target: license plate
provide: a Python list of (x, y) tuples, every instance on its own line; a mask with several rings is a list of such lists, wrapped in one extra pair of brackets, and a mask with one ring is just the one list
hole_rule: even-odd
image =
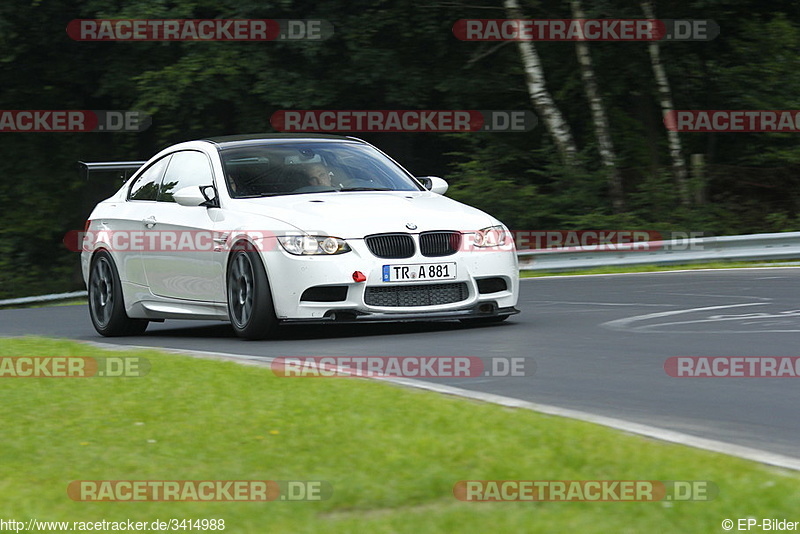
[(384, 265), (382, 273), (382, 282), (388, 282), (422, 281), (433, 280), (448, 280), (456, 278), (456, 262), (448, 262), (446, 263), (420, 264), (390, 265)]

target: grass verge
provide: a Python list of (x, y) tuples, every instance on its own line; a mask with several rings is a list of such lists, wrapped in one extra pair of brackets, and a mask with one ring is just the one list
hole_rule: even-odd
[[(729, 457), (628, 435), (595, 425), (353, 378), (325, 379), (277, 378), (266, 368), (146, 351), (107, 351), (74, 342), (36, 338), (13, 338), (0, 342), (0, 356), (137, 356), (149, 359), (151, 372), (140, 378), (0, 378), (0, 418), (2, 422), (0, 499), (6, 519), (59, 521), (225, 519), (227, 532), (367, 532), (371, 533), (484, 532), (719, 532), (722, 520), (748, 517), (794, 518), (800, 493), (800, 475)], [(453, 498), (453, 485), (460, 480), (505, 480), (708, 480), (720, 487), (719, 497), (707, 502), (625, 502), (465, 503)], [(332, 499), (315, 502), (77, 502), (69, 499), (65, 489), (72, 480), (325, 480), (333, 486)]]

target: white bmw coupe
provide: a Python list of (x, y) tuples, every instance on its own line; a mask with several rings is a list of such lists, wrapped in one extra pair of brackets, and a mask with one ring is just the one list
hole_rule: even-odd
[(168, 319), (208, 319), (229, 321), (240, 337), (258, 340), (272, 336), (279, 324), (459, 319), (466, 322), (497, 322), (515, 314), (519, 287), (516, 253), (510, 232), (500, 221), (483, 212), (443, 196), (448, 183), (437, 177), (416, 178), (388, 156), (362, 140), (343, 136), (279, 134), (223, 137), (182, 143), (166, 148), (146, 162), (85, 163), (87, 170), (137, 170), (116, 194), (98, 204), (91, 214), (82, 237), (81, 267), (88, 290), (91, 322), (103, 336), (140, 335), (150, 322)]

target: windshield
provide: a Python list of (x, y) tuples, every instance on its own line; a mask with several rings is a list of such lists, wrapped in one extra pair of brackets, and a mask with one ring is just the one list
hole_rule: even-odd
[(221, 156), (229, 191), (233, 199), (319, 192), (377, 191), (423, 191), (404, 170), (373, 147), (354, 143), (303, 142), (299, 143), (269, 144), (221, 148)]

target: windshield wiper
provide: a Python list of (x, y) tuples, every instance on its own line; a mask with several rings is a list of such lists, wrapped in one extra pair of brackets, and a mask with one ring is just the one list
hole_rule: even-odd
[(344, 192), (357, 191), (392, 191), (392, 189), (388, 188), (363, 187), (354, 187), (350, 188), (343, 188), (338, 191), (340, 191)]

